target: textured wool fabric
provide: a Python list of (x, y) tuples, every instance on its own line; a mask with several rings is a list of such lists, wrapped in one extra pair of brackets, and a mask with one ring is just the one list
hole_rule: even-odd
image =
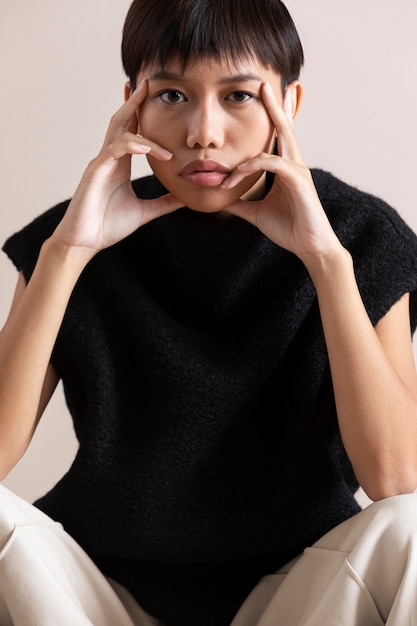
[[(185, 208), (151, 222), (120, 243), (98, 254), (87, 266), (74, 289), (51, 360), (63, 381), (80, 448), (70, 472), (36, 505), (65, 526), (105, 573), (127, 587), (145, 610), (169, 626), (207, 626), (229, 624), (242, 602), (262, 576), (276, 570), (331, 529), (360, 510), (353, 496), (358, 486), (340, 440), (328, 361), (314, 287), (302, 263), (295, 256), (276, 246), (248, 223), (230, 216), (197, 213)], [(417, 239), (396, 212), (382, 201), (349, 186), (324, 171), (314, 170), (313, 177), (327, 214), (343, 245), (352, 253), (358, 284), (371, 320), (375, 324), (405, 292), (411, 292), (411, 331), (417, 324)], [(52, 233), (67, 208), (67, 201), (45, 213), (7, 242), (4, 249), (29, 280), (42, 242)], [(165, 192), (153, 176), (133, 182), (135, 190), (141, 197), (155, 197)]]

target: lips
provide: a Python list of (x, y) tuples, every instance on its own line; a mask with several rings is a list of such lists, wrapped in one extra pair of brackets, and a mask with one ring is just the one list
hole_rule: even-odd
[(230, 169), (229, 169), (220, 163), (210, 160), (205, 161), (201, 160), (197, 160), (189, 163), (181, 170), (180, 175), (189, 182), (201, 187), (209, 187), (221, 185), (230, 173)]

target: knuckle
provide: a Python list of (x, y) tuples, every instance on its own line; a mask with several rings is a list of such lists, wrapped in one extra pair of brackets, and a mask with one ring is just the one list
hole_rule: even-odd
[(127, 143), (133, 139), (134, 137), (134, 135), (130, 132), (126, 131), (121, 135), (120, 139), (123, 143)]
[(110, 119), (109, 128), (112, 128), (116, 126), (119, 126), (121, 119), (120, 114), (120, 110), (113, 113), (113, 114)]
[(102, 152), (98, 155), (97, 159), (97, 163), (101, 162), (102, 160), (107, 158), (113, 156), (115, 152), (115, 146), (114, 142), (109, 142), (104, 148)]
[(87, 173), (91, 173), (97, 168), (101, 161), (101, 153), (95, 157), (91, 159), (87, 165), (86, 170), (85, 170)]

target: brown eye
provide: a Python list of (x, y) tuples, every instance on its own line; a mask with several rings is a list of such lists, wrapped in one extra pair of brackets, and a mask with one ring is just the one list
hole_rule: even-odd
[(163, 102), (170, 104), (175, 104), (180, 103), (186, 101), (186, 99), (184, 95), (179, 91), (175, 90), (165, 90), (159, 94), (159, 96)]
[(235, 91), (227, 97), (228, 100), (239, 103), (248, 101), (249, 99), (253, 98), (253, 95), (247, 92), (243, 91)]

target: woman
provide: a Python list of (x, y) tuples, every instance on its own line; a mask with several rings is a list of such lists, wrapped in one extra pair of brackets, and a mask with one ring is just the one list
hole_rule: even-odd
[[(62, 379), (80, 445), (73, 467), (57, 486), (36, 504), (43, 514), (4, 491), (1, 510), (3, 623), (88, 624), (244, 625), (261, 624), (411, 624), (415, 602), (413, 589), (417, 472), (417, 382), (409, 334), (416, 326), (417, 239), (392, 208), (321, 171), (310, 172), (300, 154), (292, 127), (303, 93), (298, 79), (304, 55), (293, 23), (282, 2), (134, 0), (125, 23), (122, 52), (128, 79), (125, 103), (112, 118), (100, 154), (88, 165), (72, 200), (50, 210), (5, 243), (5, 249), (21, 272), (12, 309), (0, 337), (1, 379), (0, 395), (1, 471), (4, 477), (23, 453), (58, 381)], [(146, 154), (155, 176), (130, 183), (131, 156)], [(354, 495), (359, 484), (376, 503), (360, 514)], [(30, 550), (40, 551), (41, 559), (28, 552), (27, 533), (33, 533)], [(60, 521), (78, 546), (49, 519)], [(27, 602), (20, 597), (24, 574)]]

